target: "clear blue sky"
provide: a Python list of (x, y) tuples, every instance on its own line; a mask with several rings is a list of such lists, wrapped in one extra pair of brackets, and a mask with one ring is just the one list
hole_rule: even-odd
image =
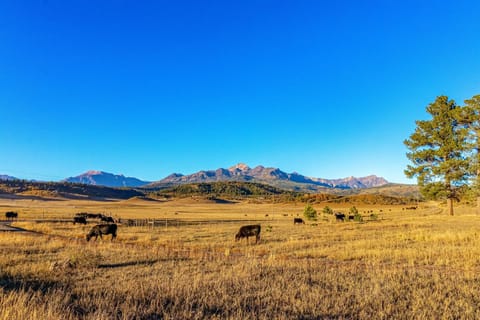
[(259, 165), (278, 167), (283, 170), (320, 178), (337, 178), (375, 174), (394, 182), (415, 183), (404, 177), (403, 171), (407, 163), (403, 142), (415, 129), (415, 120), (428, 118), (424, 108), (439, 95), (446, 95), (460, 103), (480, 92), (480, 1), (397, 0), (354, 1), (171, 1), (5, 0), (0, 3), (0, 173), (28, 179), (58, 180), (93, 169), (156, 181), (173, 172), (188, 174), (204, 169), (228, 167), (242, 161), (252, 167)]

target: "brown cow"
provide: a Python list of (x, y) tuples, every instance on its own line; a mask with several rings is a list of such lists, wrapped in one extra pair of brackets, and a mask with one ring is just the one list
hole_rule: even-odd
[(117, 225), (115, 224), (102, 224), (98, 225), (95, 225), (86, 236), (86, 240), (89, 241), (94, 236), (96, 241), (99, 235), (102, 240), (102, 235), (106, 235), (111, 234), (112, 236), (112, 240), (111, 238), (112, 242), (114, 238), (116, 238)]
[(238, 232), (235, 236), (235, 241), (239, 241), (242, 238), (246, 238), (248, 244), (248, 240), (250, 236), (255, 236), (256, 238), (256, 243), (261, 240), (260, 239), (261, 225), (247, 225), (241, 227)]

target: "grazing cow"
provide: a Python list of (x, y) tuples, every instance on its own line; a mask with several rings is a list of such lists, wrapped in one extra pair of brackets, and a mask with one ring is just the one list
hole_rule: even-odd
[(248, 244), (248, 240), (250, 236), (255, 236), (256, 238), (256, 242), (257, 244), (260, 239), (261, 226), (259, 225), (247, 225), (241, 227), (238, 232), (235, 236), (235, 241), (238, 241), (242, 238), (246, 238)]
[(95, 225), (86, 236), (86, 240), (89, 241), (94, 236), (96, 241), (99, 235), (102, 240), (102, 235), (106, 235), (111, 234), (112, 236), (112, 240), (111, 238), (112, 242), (114, 238), (116, 238), (117, 225), (115, 224), (102, 224), (98, 225)]
[(337, 221), (344, 221), (345, 219), (345, 214), (341, 213), (342, 212), (337, 212), (336, 214), (335, 212), (335, 217)]
[(16, 219), (18, 218), (18, 214), (17, 212), (9, 211), (5, 213), (5, 215), (7, 219), (7, 220), (11, 220)]
[(81, 216), (75, 216), (73, 219), (73, 224), (75, 225), (77, 223), (83, 224), (87, 224), (87, 221), (85, 217)]
[(102, 222), (103, 221), (109, 223), (115, 223), (114, 219), (111, 217), (107, 216), (103, 216), (100, 218)]
[(17, 212), (9, 211), (5, 213), (6, 218), (9, 220), (18, 218), (18, 214)]
[(297, 224), (305, 224), (304, 220), (301, 218), (294, 218), (294, 225)]

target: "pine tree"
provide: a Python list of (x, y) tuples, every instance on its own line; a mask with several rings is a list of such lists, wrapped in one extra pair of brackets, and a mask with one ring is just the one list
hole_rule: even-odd
[(468, 183), (469, 173), (469, 159), (467, 155), (469, 148), (468, 140), (469, 136), (469, 129), (461, 119), (463, 108), (459, 106), (452, 100), (445, 96), (439, 96), (435, 101), (427, 106), (426, 111), (432, 116), (431, 120), (420, 120), (415, 122), (417, 126), (414, 133), (404, 143), (410, 151), (406, 155), (413, 164), (407, 166), (405, 173), (408, 178), (416, 177), (422, 192), (426, 197), (446, 197), (449, 213), (453, 216), (453, 199), (458, 199), (458, 193), (461, 186)]
[(470, 130), (472, 147), (471, 165), (471, 172), (474, 177), (475, 175), (474, 183), (473, 187), (474, 187), (477, 198), (477, 210), (480, 214), (480, 95), (476, 95), (469, 100), (465, 100), (465, 109), (466, 121)]

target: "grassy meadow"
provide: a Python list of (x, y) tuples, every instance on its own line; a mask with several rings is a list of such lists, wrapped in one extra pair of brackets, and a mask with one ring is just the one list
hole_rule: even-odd
[[(254, 203), (245, 201), (236, 203), (218, 203), (197, 198), (163, 202), (137, 199), (118, 201), (54, 200), (50, 201), (0, 199), (0, 212), (17, 211), (20, 219), (12, 225), (37, 232), (0, 232), (0, 319), (302, 319), (480, 319), (480, 218), (471, 207), (458, 207), (454, 217), (447, 215), (443, 207), (433, 203), (421, 204), (417, 210), (403, 210), (403, 206), (356, 206), (365, 219), (361, 222), (336, 222), (333, 216), (320, 214), (325, 204), (313, 205), (319, 213), (318, 221), (293, 226), (293, 217), (302, 216), (304, 204)], [(75, 212), (104, 212), (120, 219), (157, 219), (157, 226), (129, 226), (119, 223), (118, 238), (112, 242), (109, 235), (102, 240), (86, 242), (85, 235), (94, 223), (85, 226), (56, 220), (71, 220)], [(258, 223), (263, 225), (260, 244), (234, 241), (234, 236), (240, 225)], [(327, 204), (336, 211), (348, 212), (349, 204)], [(375, 219), (370, 218), (371, 210), (376, 215)]]

